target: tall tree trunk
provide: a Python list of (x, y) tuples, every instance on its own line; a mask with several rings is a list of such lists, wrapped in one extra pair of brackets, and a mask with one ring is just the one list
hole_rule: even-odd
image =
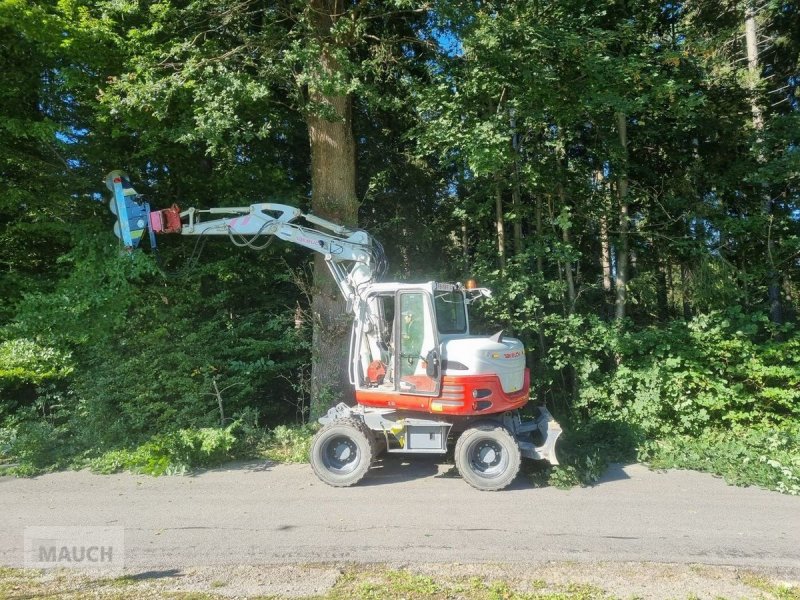
[(608, 198), (603, 172), (598, 170), (595, 175), (596, 188), (603, 200), (601, 213), (599, 219), (600, 263), (602, 274), (602, 286), (604, 294), (604, 311), (607, 315), (608, 308), (612, 290), (612, 276), (611, 253), (609, 237), (607, 198)]
[(617, 182), (617, 187), (619, 206), (619, 228), (617, 250), (616, 293), (615, 312), (615, 320), (623, 320), (626, 314), (629, 248), (628, 234), (629, 222), (628, 199), (627, 154), (627, 123), (625, 114), (620, 111), (617, 115), (617, 126), (620, 146), (622, 147), (622, 165)]
[(517, 156), (515, 160), (513, 177), (512, 196), (512, 205), (514, 214), (513, 229), (513, 245), (515, 255), (520, 255), (523, 250), (522, 217), (521, 212), (522, 208)]
[(537, 193), (535, 201), (535, 221), (537, 244), (538, 249), (536, 255), (536, 262), (537, 274), (541, 276), (543, 275), (544, 267), (544, 262), (542, 254), (543, 226), (543, 216), (542, 195)]
[[(536, 251), (536, 262), (537, 282), (544, 282), (544, 264), (541, 246), (543, 237), (542, 200), (542, 194), (536, 194), (535, 199), (535, 211)], [(541, 356), (539, 360), (544, 361), (547, 355), (547, 346), (543, 328), (540, 324), (537, 331)], [(542, 323), (542, 311), (540, 306), (537, 306), (535, 315), (538, 323)]]
[(689, 300), (689, 296), (687, 268), (685, 263), (681, 263), (680, 268), (681, 296), (682, 310), (683, 318), (689, 321), (692, 317), (692, 308)]
[[(762, 141), (765, 124), (763, 111), (758, 99), (758, 91), (761, 78), (761, 71), (759, 63), (758, 36), (757, 24), (755, 16), (756, 10), (754, 0), (749, 0), (745, 14), (745, 33), (749, 76), (750, 100), (753, 127), (757, 134), (756, 143), (760, 145)], [(761, 205), (761, 212), (768, 224), (769, 229), (766, 243), (768, 274), (768, 297), (770, 308), (770, 319), (775, 323), (783, 323), (783, 311), (780, 288), (780, 275), (774, 264), (775, 241), (772, 234), (773, 203), (769, 189), (764, 189)], [(762, 150), (758, 150), (758, 162), (762, 164), (766, 160)]]
[(755, 9), (754, 2), (750, 0), (745, 12), (745, 34), (749, 76), (750, 102), (753, 124), (754, 128), (760, 135), (764, 128), (764, 118), (762, 109), (757, 98), (757, 92), (761, 78), (760, 73), (758, 43), (758, 35), (757, 26), (755, 18)]
[(469, 256), (468, 229), (466, 218), (461, 222), (461, 242), (462, 248), (463, 268), (465, 274), (471, 275), (470, 270), (471, 268)]
[[(573, 272), (573, 264), (569, 261), (565, 261), (565, 274), (567, 290), (568, 308), (568, 314), (573, 314), (577, 297), (576, 294), (576, 289)], [(568, 228), (564, 228), (562, 231), (562, 239), (566, 246), (571, 246), (571, 241)]]
[(656, 274), (656, 286), (657, 312), (659, 321), (666, 322), (669, 316), (668, 301), (667, 280), (666, 267), (661, 258), (660, 252), (654, 236), (650, 239), (653, 250), (653, 259), (655, 264)]
[[(559, 238), (559, 227), (556, 216), (555, 209), (555, 205), (557, 201), (561, 200), (560, 186), (556, 185), (556, 196), (548, 195), (548, 216), (552, 231), (552, 239), (555, 240)], [(565, 271), (564, 264), (560, 258), (556, 258), (556, 265), (558, 273), (559, 284), (565, 289), (567, 289), (567, 285)], [(564, 315), (569, 314), (568, 299), (562, 296), (562, 304), (564, 311)]]
[(510, 111), (511, 115), (512, 145), (514, 160), (512, 179), (512, 206), (514, 215), (513, 228), (513, 242), (514, 252), (517, 256), (522, 253), (523, 247), (521, 204), (521, 196), (519, 166), (519, 154), (520, 150), (519, 135), (516, 129), (516, 120), (513, 111)]
[(668, 310), (676, 306), (676, 295), (674, 283), (674, 266), (671, 260), (667, 259), (666, 264), (666, 280), (668, 304)]
[[(568, 259), (565, 263), (565, 277), (568, 303), (567, 308), (567, 314), (573, 314), (576, 300), (576, 292), (572, 264)], [(569, 227), (562, 227), (562, 240), (567, 248), (571, 248), (571, 241), (569, 233)], [(566, 201), (564, 189), (562, 184), (558, 184), (557, 188), (559, 197), (561, 201), (562, 207), (566, 207)]]
[(504, 214), (502, 193), (501, 180), (499, 176), (496, 178), (495, 195), (495, 215), (497, 238), (498, 259), (501, 270), (505, 270), (506, 264), (505, 239)]
[(599, 222), (600, 232), (600, 246), (601, 254), (600, 259), (602, 271), (602, 286), (606, 295), (610, 296), (612, 289), (612, 279), (611, 256), (609, 237), (608, 219), (606, 215), (602, 215)]
[[(358, 203), (356, 193), (356, 146), (352, 128), (352, 98), (346, 94), (339, 95), (323, 93), (324, 85), (318, 85), (309, 90), (309, 98), (313, 104), (326, 106), (333, 115), (330, 119), (321, 117), (317, 112), (308, 113), (307, 121), (311, 151), (312, 209), (316, 215), (344, 225), (356, 226), (358, 219)], [(314, 266), (314, 292), (312, 303), (314, 322), (312, 340), (312, 395), (311, 418), (317, 417), (333, 404), (343, 399), (351, 400), (353, 396), (346, 374), (351, 318), (322, 256), (317, 253)], [(329, 35), (336, 18), (342, 13), (341, 1), (312, 0), (311, 8), (318, 38), (324, 39)], [(339, 72), (339, 65), (323, 43), (319, 58), (324, 77), (332, 81)]]
[(602, 170), (597, 170), (594, 175), (595, 189), (596, 193), (602, 198), (603, 204), (603, 209), (600, 214), (599, 224), (600, 226), (600, 268), (603, 273), (603, 290), (607, 296), (611, 294), (611, 251), (608, 240), (608, 218), (606, 214), (607, 197), (606, 192), (605, 178)]

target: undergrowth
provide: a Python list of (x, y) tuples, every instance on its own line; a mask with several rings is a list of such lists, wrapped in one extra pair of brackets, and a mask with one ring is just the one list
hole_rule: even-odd
[[(44, 444), (41, 431), (24, 430), (18, 433), (9, 428), (0, 429), (0, 472), (20, 476), (30, 476), (65, 468), (80, 469), (87, 468), (95, 473), (108, 474), (124, 471), (153, 475), (182, 474), (194, 469), (213, 467), (235, 459), (267, 458), (279, 462), (307, 462), (310, 442), (316, 427), (311, 425), (297, 426), (280, 425), (272, 429), (243, 425), (239, 420), (225, 427), (186, 428), (154, 435), (140, 444), (100, 451), (89, 451), (70, 457), (68, 451), (56, 440), (55, 444)], [(55, 460), (55, 455), (60, 455), (62, 460)]]
[[(551, 466), (543, 462), (525, 462), (524, 473), (536, 487), (551, 486), (564, 489), (595, 484), (605, 474), (611, 463), (643, 462), (655, 469), (690, 469), (719, 475), (732, 485), (753, 485), (791, 495), (800, 495), (800, 429), (779, 428), (760, 430), (743, 428), (729, 431), (711, 430), (697, 436), (677, 435), (649, 441), (637, 431), (622, 423), (597, 421), (584, 423), (566, 430), (558, 445), (559, 466)], [(42, 442), (45, 431), (24, 431), (20, 436), (8, 428), (0, 429), (0, 472), (22, 476), (29, 476), (64, 468), (87, 469), (103, 474), (127, 471), (151, 475), (182, 474), (194, 469), (213, 467), (232, 460), (262, 458), (285, 463), (307, 463), (310, 444), (317, 425), (289, 426), (281, 425), (271, 429), (247, 426), (237, 421), (224, 428), (182, 429), (154, 436), (138, 445), (73, 456), (69, 461), (53, 461), (59, 447)]]
[(800, 495), (800, 429), (780, 429), (768, 431), (743, 429), (726, 431), (714, 430), (706, 432), (697, 437), (680, 436), (644, 443), (639, 456), (652, 467), (663, 469), (669, 468), (690, 469), (707, 472), (722, 476), (731, 485), (753, 485), (793, 495)]
[(738, 428), (730, 430), (709, 430), (696, 435), (673, 435), (650, 441), (621, 423), (594, 422), (565, 433), (558, 447), (560, 465), (552, 467), (544, 463), (532, 463), (525, 472), (536, 487), (552, 486), (564, 489), (579, 486), (593, 485), (603, 476), (611, 463), (642, 462), (655, 469), (689, 469), (721, 476), (731, 485), (747, 486), (751, 485), (792, 495), (800, 495), (800, 428), (781, 427), (768, 429)]
[(289, 426), (281, 425), (265, 433), (261, 446), (262, 454), (268, 458), (277, 462), (296, 463), (308, 462), (311, 440), (317, 429), (317, 425), (309, 424), (302, 426)]

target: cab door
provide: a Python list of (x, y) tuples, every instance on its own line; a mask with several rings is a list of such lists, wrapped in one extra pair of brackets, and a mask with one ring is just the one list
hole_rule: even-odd
[(429, 295), (423, 291), (410, 290), (397, 292), (395, 319), (395, 338), (398, 350), (395, 356), (395, 372), (398, 376), (398, 390), (403, 394), (411, 394), (435, 396), (439, 394), (441, 379), (441, 362), (439, 350), (438, 335), (431, 301)]

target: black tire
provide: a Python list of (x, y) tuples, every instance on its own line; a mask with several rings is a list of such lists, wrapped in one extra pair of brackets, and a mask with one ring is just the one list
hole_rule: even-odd
[(329, 485), (336, 487), (346, 487), (354, 485), (364, 477), (372, 462), (374, 455), (374, 438), (361, 420), (351, 418), (334, 421), (324, 426), (313, 438), (310, 451), (310, 460), (312, 468), (320, 480)]
[(482, 491), (494, 491), (503, 489), (512, 483), (520, 470), (521, 456), (517, 442), (509, 431), (499, 424), (483, 423), (474, 426), (464, 431), (456, 443), (454, 457), (456, 466), (463, 479), (471, 486)]

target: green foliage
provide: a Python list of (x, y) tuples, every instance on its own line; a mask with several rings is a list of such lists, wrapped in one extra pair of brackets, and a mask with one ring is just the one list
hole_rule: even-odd
[[(656, 325), (640, 328), (627, 328), (591, 315), (574, 314), (563, 316), (551, 313), (534, 320), (528, 315), (536, 313), (536, 297), (518, 280), (504, 285), (501, 281), (491, 302), (483, 306), (485, 318), (522, 336), (535, 355), (534, 370), (541, 389), (551, 390), (547, 399), (557, 405), (565, 402), (593, 419), (624, 422), (639, 429), (647, 436), (697, 433), (709, 427), (795, 422), (800, 416), (800, 332), (791, 325), (776, 329), (763, 314), (744, 315), (738, 307), (699, 315), (690, 320), (673, 320), (665, 326)], [(569, 377), (576, 382), (572, 391), (562, 383)]]
[(638, 331), (621, 331), (610, 339), (606, 347), (607, 357), (617, 364), (615, 368), (584, 379), (579, 406), (595, 416), (619, 419), (634, 424), (649, 436), (698, 433), (708, 428), (741, 425), (776, 424), (795, 421), (800, 417), (800, 351), (800, 333), (786, 329), (784, 340), (772, 337), (766, 316), (760, 315), (744, 316), (736, 309), (699, 316), (689, 322), (673, 321), (668, 327), (648, 328)]
[(638, 446), (645, 440), (639, 429), (621, 421), (606, 421), (590, 419), (586, 421), (577, 421), (562, 434), (557, 446), (557, 453), (560, 464), (554, 467), (547, 466), (533, 470), (528, 473), (530, 479), (538, 487), (549, 485), (564, 489), (579, 485), (586, 486), (596, 483), (605, 472), (610, 463), (626, 463), (636, 459)]
[(182, 429), (174, 432), (156, 435), (143, 444), (133, 449), (113, 450), (87, 461), (87, 466), (95, 472), (107, 474), (125, 470), (152, 475), (158, 475), (182, 473), (191, 468), (215, 466), (234, 457), (233, 450), (236, 444), (235, 430), (238, 426), (238, 421), (224, 428)]
[[(141, 447), (137, 454), (125, 449), (117, 458), (130, 467), (149, 471), (204, 463), (200, 456), (179, 455), (191, 442), (154, 437), (154, 433), (203, 430), (249, 408), (270, 419), (283, 418), (295, 393), (287, 381), (307, 361), (304, 333), (295, 329), (291, 320), (294, 310), (282, 306), (281, 275), (262, 271), (259, 260), (238, 260), (235, 268), (226, 254), (184, 280), (166, 280), (146, 254), (122, 255), (105, 237), (83, 241), (63, 259), (76, 266), (52, 291), (28, 294), (18, 306), (16, 320), (5, 328), (9, 340), (0, 346), (4, 377), (0, 382), (8, 400), (0, 406), (10, 414), (16, 409), (17, 442), (12, 453), (20, 463), (41, 469), (68, 464), (72, 458), (109, 450), (112, 465), (117, 448)], [(246, 279), (271, 281), (273, 294), (253, 307), (246, 296), (229, 293)], [(25, 395), (18, 384), (12, 388), (8, 382), (25, 382)], [(147, 456), (153, 456), (153, 466), (143, 466)], [(30, 342), (35, 334), (43, 342)]]
[(95, 472), (110, 473), (125, 470), (153, 475), (181, 473), (193, 468), (214, 466), (235, 458), (265, 457), (276, 462), (289, 463), (307, 463), (311, 440), (317, 428), (315, 425), (297, 426), (279, 425), (269, 431), (247, 423), (252, 414), (239, 417), (230, 425), (224, 428), (184, 429), (161, 435), (154, 436), (146, 442), (132, 449), (112, 450), (86, 461), (86, 465)]
[(70, 423), (57, 426), (48, 421), (29, 417), (19, 419), (13, 424), (0, 428), (0, 469), (13, 474), (26, 476), (63, 468), (88, 468), (94, 472), (105, 474), (127, 471), (151, 475), (182, 474), (194, 469), (215, 466), (234, 459), (251, 459), (265, 457), (276, 462), (307, 463), (311, 440), (317, 428), (315, 425), (293, 426), (279, 425), (270, 430), (259, 426), (257, 412), (251, 408), (236, 416), (226, 427), (196, 427), (176, 429), (167, 426), (165, 431), (149, 436), (140, 443), (128, 445), (117, 444), (109, 450), (98, 443), (89, 447)]
[[(701, 314), (690, 320), (673, 320), (667, 324), (635, 328), (607, 322), (593, 315), (549, 313), (536, 320), (524, 317), (538, 310), (529, 306), (517, 312), (515, 306), (536, 304), (536, 278), (520, 278), (505, 285), (499, 279), (493, 301), (483, 306), (486, 319), (523, 335), (534, 357), (533, 376), (543, 400), (551, 403), (567, 427), (559, 446), (561, 466), (530, 474), (536, 484), (563, 487), (592, 484), (611, 462), (626, 462), (637, 457), (668, 465), (705, 470), (725, 476), (728, 480), (795, 493), (799, 455), (788, 431), (800, 421), (800, 334), (793, 326), (775, 327), (764, 314), (745, 314), (737, 307)], [(761, 432), (774, 430), (772, 438)]]
[(5, 420), (5, 424), (0, 429), (0, 468), (17, 475), (28, 476), (69, 467), (79, 451), (70, 428), (48, 417), (43, 418), (31, 408), (17, 410), (15, 414)]
[(38, 384), (50, 379), (59, 379), (68, 376), (73, 370), (69, 355), (50, 347), (45, 347), (32, 340), (23, 338), (10, 340), (0, 343), (0, 390), (7, 385), (22, 382)]
[(548, 351), (537, 368), (554, 384), (566, 373), (575, 374), (579, 384), (574, 402), (567, 402), (573, 411), (563, 416), (574, 425), (564, 433), (560, 447), (562, 466), (534, 474), (534, 482), (562, 487), (593, 484), (609, 462), (631, 460), (637, 456), (659, 467), (691, 468), (719, 474), (732, 483), (761, 486), (787, 493), (796, 493), (800, 454), (796, 432), (800, 369), (797, 351), (800, 335), (792, 328), (775, 329), (762, 314), (744, 315), (736, 308), (698, 316), (690, 321), (673, 321), (665, 327), (649, 327), (637, 330), (610, 325), (594, 317), (549, 315), (543, 319), (542, 331), (547, 333)]
[(264, 453), (268, 458), (279, 462), (296, 463), (308, 462), (311, 442), (313, 436), (317, 429), (315, 424), (301, 426), (288, 426), (280, 425), (265, 435), (262, 447)]
[(640, 454), (641, 458), (655, 468), (673, 468), (698, 470), (721, 475), (728, 483), (736, 485), (755, 485), (793, 495), (800, 495), (800, 429), (784, 427), (767, 430), (737, 428), (726, 430), (708, 430), (697, 436), (677, 435), (647, 442), (643, 445)]

